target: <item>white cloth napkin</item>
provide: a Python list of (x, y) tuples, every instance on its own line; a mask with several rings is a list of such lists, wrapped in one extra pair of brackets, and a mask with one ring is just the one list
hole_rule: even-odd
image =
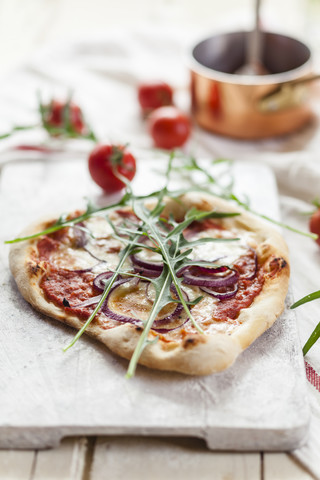
[[(187, 37), (179, 32), (171, 32), (150, 30), (137, 32), (110, 32), (107, 36), (60, 45), (42, 51), (29, 63), (0, 81), (0, 102), (1, 108), (0, 131), (6, 131), (12, 124), (24, 124), (36, 121), (36, 92), (40, 90), (44, 98), (67, 96), (69, 91), (74, 91), (74, 98), (83, 108), (87, 115), (89, 122), (102, 140), (130, 143), (136, 147), (151, 148), (151, 141), (140, 118), (136, 97), (136, 84), (147, 79), (159, 79), (170, 82), (176, 90), (176, 101), (183, 108), (188, 108), (189, 102), (187, 56), (188, 47), (194, 40), (189, 32)], [(303, 230), (308, 230), (308, 219), (302, 212), (310, 211), (312, 199), (320, 195), (320, 126), (316, 123), (293, 135), (278, 139), (250, 142), (235, 141), (212, 135), (195, 128), (192, 141), (186, 147), (201, 156), (228, 157), (237, 162), (243, 161), (264, 162), (274, 170), (278, 184), (280, 197), (282, 221)], [(320, 288), (320, 247), (310, 239), (285, 230), (291, 254), (293, 291), (295, 300)], [(306, 445), (292, 453), (320, 480), (320, 393), (315, 386), (309, 383), (310, 402), (312, 411), (312, 419), (309, 439)], [(306, 340), (320, 319), (320, 299), (299, 308), (299, 326), (302, 345)], [(310, 351), (306, 358), (314, 375), (320, 374), (320, 341)], [(1, 142), (0, 164), (14, 159), (5, 150), (18, 140), (16, 138)], [(19, 133), (19, 141), (32, 143), (43, 140), (43, 133)], [(315, 109), (320, 112), (319, 101), (314, 99)], [(74, 150), (88, 148), (75, 144)]]

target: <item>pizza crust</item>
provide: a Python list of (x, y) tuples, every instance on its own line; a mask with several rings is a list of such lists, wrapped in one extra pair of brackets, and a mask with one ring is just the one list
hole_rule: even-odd
[[(258, 243), (257, 253), (260, 259), (276, 258), (281, 260), (281, 272), (275, 276), (266, 278), (262, 290), (248, 308), (242, 309), (237, 320), (239, 324), (231, 333), (197, 334), (189, 334), (180, 341), (167, 342), (159, 339), (157, 343), (149, 344), (142, 353), (139, 363), (151, 368), (175, 371), (192, 375), (204, 375), (221, 371), (229, 367), (241, 352), (273, 324), (276, 319), (283, 311), (289, 278), (289, 264), (287, 247), (281, 235), (267, 223), (219, 198), (197, 193), (190, 193), (181, 197), (178, 202), (169, 198), (165, 207), (166, 213), (170, 212), (178, 219), (182, 219), (186, 211), (192, 207), (207, 211), (214, 209), (231, 212), (240, 212), (240, 216), (223, 219), (224, 228), (238, 228), (255, 232)], [(65, 310), (46, 300), (39, 284), (45, 269), (35, 261), (32, 254), (37, 241), (26, 241), (13, 244), (10, 251), (10, 267), (21, 294), (33, 307), (42, 313), (78, 329), (83, 326), (83, 322), (73, 315), (66, 314)], [(130, 324), (125, 324), (107, 330), (93, 323), (87, 327), (86, 333), (103, 343), (112, 351), (122, 357), (130, 359), (139, 340), (141, 328)], [(33, 225), (22, 233), (28, 235), (44, 229), (48, 224), (48, 220)]]

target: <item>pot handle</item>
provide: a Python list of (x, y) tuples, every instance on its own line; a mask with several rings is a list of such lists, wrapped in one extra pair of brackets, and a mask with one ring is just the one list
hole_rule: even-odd
[(298, 106), (306, 100), (306, 90), (304, 87), (308, 84), (320, 79), (320, 73), (317, 73), (310, 76), (284, 83), (277, 86), (271, 91), (261, 97), (258, 101), (258, 109), (264, 113), (277, 111), (286, 109), (291, 107)]

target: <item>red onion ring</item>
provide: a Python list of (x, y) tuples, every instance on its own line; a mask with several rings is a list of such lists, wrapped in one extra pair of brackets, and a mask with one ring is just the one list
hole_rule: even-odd
[(71, 308), (81, 308), (93, 305), (98, 303), (100, 300), (102, 296), (102, 294), (100, 294), (100, 295), (92, 297), (78, 304), (72, 306)]
[(158, 333), (163, 334), (167, 333), (182, 327), (184, 324), (188, 322), (189, 318), (187, 317), (181, 324), (172, 328), (153, 328), (151, 329)]
[[(156, 262), (149, 261), (142, 258), (140, 258), (139, 253), (137, 253), (130, 256), (131, 259), (133, 264), (148, 270), (153, 270), (161, 272), (163, 269), (163, 263), (162, 261)], [(143, 236), (139, 239), (140, 243), (146, 243), (148, 239), (147, 237)]]
[(98, 265), (95, 265), (95, 266), (84, 269), (68, 270), (68, 271), (81, 274), (84, 273), (90, 272)]
[(138, 254), (131, 255), (131, 259), (133, 264), (143, 268), (145, 269), (159, 271), (160, 273), (163, 269), (163, 264), (162, 262), (160, 263), (149, 262), (140, 258), (139, 258)]
[(160, 276), (161, 272), (157, 270), (153, 270), (144, 268), (143, 267), (137, 268), (139, 267), (134, 267), (134, 272), (143, 276), (150, 278), (155, 278)]
[[(226, 287), (233, 285), (238, 281), (239, 277), (239, 273), (235, 270), (228, 267), (219, 267), (215, 270), (217, 274), (221, 273), (225, 268), (229, 270), (229, 274), (225, 276), (216, 275), (211, 272), (215, 269), (206, 269), (207, 271), (209, 270), (210, 275), (198, 275), (191, 273), (190, 269), (183, 273), (183, 283), (190, 285), (196, 286), (213, 288)], [(202, 271), (205, 267), (201, 267)]]
[[(82, 229), (85, 227), (83, 222), (79, 222), (79, 223), (72, 226), (74, 234), (75, 243), (75, 247), (78, 248), (84, 248), (88, 241), (88, 237), (87, 232)], [(79, 227), (83, 227), (83, 228), (79, 228)]]
[(210, 295), (221, 300), (223, 300), (231, 298), (235, 296), (238, 291), (238, 284), (236, 283), (233, 288), (232, 290), (227, 291), (223, 292), (219, 292), (215, 290), (205, 287), (200, 287), (201, 290)]
[(196, 268), (197, 272), (201, 273), (199, 274), (215, 275), (228, 272), (229, 270), (230, 272), (230, 267), (223, 265), (224, 266), (210, 267), (206, 267), (199, 265), (195, 265), (194, 267)]
[[(221, 272), (225, 272), (228, 267), (224, 266), (214, 266), (216, 261), (220, 260), (226, 256), (221, 256), (211, 261), (201, 260), (196, 260), (194, 261), (198, 263), (195, 266), (200, 269), (205, 269), (207, 270), (203, 273), (209, 272), (210, 269), (212, 274), (216, 272), (219, 273), (218, 269), (222, 268)], [(193, 266), (188, 265), (184, 267), (183, 267), (177, 272), (177, 276), (180, 277), (182, 276), (183, 272), (191, 268)], [(211, 263), (214, 265), (211, 267), (205, 267), (200, 264), (209, 265), (207, 264)]]
[(102, 292), (103, 292), (105, 288), (105, 284), (104, 280), (111, 278), (113, 274), (113, 272), (103, 272), (95, 277), (93, 281), (93, 284), (96, 289)]
[[(102, 307), (103, 313), (108, 317), (114, 320), (118, 321), (122, 323), (130, 323), (139, 326), (143, 326), (143, 322), (137, 318), (131, 317), (126, 316), (115, 312), (109, 307), (110, 296), (114, 290), (124, 283), (133, 280), (131, 279), (122, 279), (115, 282), (108, 295)], [(152, 329), (155, 329), (173, 321), (177, 317), (182, 313), (183, 307), (181, 303), (178, 303), (174, 311), (170, 314), (163, 318), (154, 321), (153, 324)], [(176, 325), (173, 329), (178, 328)], [(187, 318), (184, 323), (189, 319)], [(169, 331), (170, 329), (164, 329)]]

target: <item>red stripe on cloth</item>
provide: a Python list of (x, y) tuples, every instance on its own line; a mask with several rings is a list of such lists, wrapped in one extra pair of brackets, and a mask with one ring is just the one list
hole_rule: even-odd
[(310, 383), (316, 388), (319, 393), (320, 391), (320, 376), (314, 369), (307, 361), (305, 361), (306, 373), (307, 378)]

